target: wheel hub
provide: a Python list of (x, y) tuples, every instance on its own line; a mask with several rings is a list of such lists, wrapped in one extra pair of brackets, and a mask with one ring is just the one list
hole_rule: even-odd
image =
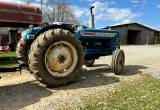
[(65, 55), (60, 54), (58, 57), (58, 62), (61, 64), (65, 62), (67, 58)]
[(118, 61), (118, 68), (120, 71), (123, 67), (124, 63), (124, 58), (122, 54), (120, 56), (119, 54)]
[(54, 44), (48, 48), (45, 56), (45, 63), (48, 70), (52, 75), (57, 76), (61, 76), (59, 77), (63, 76), (68, 75), (74, 68), (75, 67), (78, 60), (77, 53), (73, 45), (67, 42), (63, 41), (64, 42), (58, 42)]

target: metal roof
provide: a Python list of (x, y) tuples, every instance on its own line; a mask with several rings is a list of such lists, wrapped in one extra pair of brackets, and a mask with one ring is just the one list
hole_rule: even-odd
[(28, 27), (30, 24), (37, 25), (41, 24), (42, 18), (42, 14), (41, 10), (37, 7), (26, 4), (14, 3), (4, 2), (0, 2), (0, 27)]
[(139, 26), (152, 31), (156, 31), (160, 32), (160, 31), (152, 28), (139, 23), (129, 23), (127, 24), (122, 24), (116, 25), (112, 25), (111, 28), (122, 27), (128, 26), (135, 25)]

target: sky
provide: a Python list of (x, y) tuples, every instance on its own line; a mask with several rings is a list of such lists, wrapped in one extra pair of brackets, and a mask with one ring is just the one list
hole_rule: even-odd
[[(137, 23), (143, 24), (152, 28), (154, 28), (160, 30), (160, 0), (68, 0), (70, 5), (71, 5), (74, 10), (76, 16), (82, 23), (86, 25), (88, 23), (89, 17), (89, 7), (91, 6), (95, 6), (94, 10), (95, 18), (95, 27), (98, 28), (104, 27), (112, 25), (122, 24), (138, 22)], [(6, 0), (4, 1), (13, 2), (21, 2), (24, 0)], [(34, 2), (39, 3), (40, 0), (33, 0)], [(43, 0), (45, 1), (47, 0)]]

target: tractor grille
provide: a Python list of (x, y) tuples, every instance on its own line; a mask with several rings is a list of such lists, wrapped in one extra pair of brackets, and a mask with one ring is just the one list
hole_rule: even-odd
[(114, 39), (98, 39), (96, 40), (86, 41), (82, 41), (82, 45), (86, 48), (91, 49), (105, 49), (103, 48), (108, 49), (114, 48), (113, 47), (115, 42)]

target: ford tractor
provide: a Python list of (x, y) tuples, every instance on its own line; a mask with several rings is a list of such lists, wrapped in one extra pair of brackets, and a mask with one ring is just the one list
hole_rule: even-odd
[(124, 51), (120, 49), (120, 39), (117, 31), (109, 29), (94, 29), (94, 22), (93, 5), (90, 9), (90, 27), (65, 23), (54, 23), (50, 25), (43, 27), (33, 27), (26, 30), (22, 33), (22, 37), (17, 45), (17, 52), (16, 52), (19, 63), (21, 67), (28, 66), (29, 70), (36, 78), (38, 80), (42, 83), (49, 86), (55, 87), (68, 84), (76, 80), (80, 74), (83, 65), (86, 65), (88, 67), (93, 66), (95, 60), (102, 56), (113, 55), (112, 59), (111, 66), (112, 71), (116, 74), (120, 74), (123, 70), (125, 58)]

